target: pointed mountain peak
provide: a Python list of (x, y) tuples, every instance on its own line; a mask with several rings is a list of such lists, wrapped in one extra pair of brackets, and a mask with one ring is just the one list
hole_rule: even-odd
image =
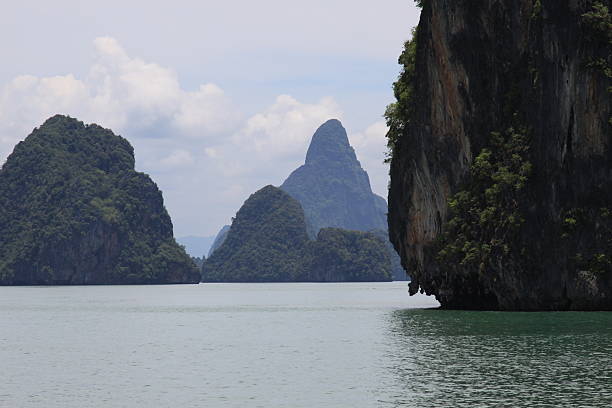
[(322, 161), (330, 161), (357, 160), (353, 148), (350, 146), (346, 130), (338, 119), (330, 119), (319, 127), (313, 136), (306, 156), (306, 163), (310, 164)]

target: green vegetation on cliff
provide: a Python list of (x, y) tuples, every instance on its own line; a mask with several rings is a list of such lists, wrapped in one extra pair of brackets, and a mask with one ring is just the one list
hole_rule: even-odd
[(612, 309), (612, 157), (611, 106), (612, 20), (609, 1), (513, 1), (457, 0), (452, 2), (419, 1), (423, 8), (419, 25), (400, 57), (402, 71), (394, 86), (396, 101), (386, 111), (391, 164), (388, 219), (391, 239), (411, 273), (410, 294), (421, 291), (435, 295), (445, 308), (463, 308), (517, 310)]
[(221, 229), (217, 234), (208, 252), (207, 256), (210, 257), (214, 251), (220, 247), (225, 240), (229, 231), (230, 227), (229, 225), (224, 225)]
[[(591, 5), (591, 9), (582, 15), (582, 22), (591, 39), (601, 45), (599, 54), (591, 57), (587, 64), (588, 68), (594, 69), (608, 79), (612, 79), (612, 55), (610, 54), (609, 47), (612, 43), (612, 16), (608, 6), (604, 5), (601, 1), (594, 1)], [(607, 87), (608, 94), (612, 94), (612, 86)], [(607, 121), (612, 126), (612, 114)]]
[(512, 257), (517, 255), (524, 260), (525, 248), (517, 246), (520, 228), (525, 223), (527, 198), (525, 194), (527, 182), (532, 171), (532, 164), (528, 161), (529, 141), (525, 131), (511, 128), (504, 133), (492, 132), (489, 146), (482, 149), (472, 164), (468, 181), (449, 201), (450, 217), (436, 243), (437, 260), (456, 273), (468, 271), (474, 273), (485, 273), (494, 265), (509, 264)]
[(591, 5), (591, 10), (583, 14), (582, 15), (582, 20), (589, 31), (593, 39), (601, 41), (608, 44), (612, 43), (612, 16), (608, 7), (600, 1), (594, 1)]
[(410, 118), (413, 111), (414, 97), (414, 83), (416, 76), (416, 55), (417, 45), (416, 43), (417, 33), (416, 28), (412, 30), (412, 38), (404, 43), (404, 49), (398, 60), (402, 68), (399, 78), (393, 83), (393, 89), (396, 102), (389, 104), (386, 109), (385, 116), (389, 130), (387, 134), (387, 145), (388, 149), (386, 162), (390, 162), (396, 153), (398, 146), (398, 141), (401, 136), (406, 130), (410, 122)]
[(598, 207), (595, 202), (593, 205), (568, 209), (564, 214), (561, 230), (561, 249), (570, 256), (570, 262), (575, 269), (597, 276), (602, 276), (612, 277), (612, 207)]
[(174, 241), (171, 221), (163, 205), (162, 195), (153, 181), (146, 174), (135, 172), (133, 150), (128, 141), (96, 125), (86, 125), (75, 119), (58, 115), (49, 119), (16, 147), (0, 171), (0, 284), (95, 284), (128, 283), (176, 283), (197, 281), (197, 270), (182, 248)]
[(391, 264), (391, 273), (394, 281), (403, 281), (410, 280), (406, 270), (404, 268), (401, 263), (401, 259), (397, 253), (393, 245), (389, 239), (389, 235), (387, 230), (376, 229), (368, 231), (368, 232), (374, 235), (384, 242), (385, 246), (387, 249), (390, 258)]
[(206, 282), (282, 282), (305, 281), (390, 281), (390, 263), (387, 249), (382, 241), (373, 234), (335, 229), (322, 229), (319, 233), (316, 241), (310, 241), (307, 235), (305, 217), (299, 202), (281, 189), (271, 186), (267, 186), (250, 196), (238, 212), (224, 242), (204, 263), (202, 270), (202, 279)]

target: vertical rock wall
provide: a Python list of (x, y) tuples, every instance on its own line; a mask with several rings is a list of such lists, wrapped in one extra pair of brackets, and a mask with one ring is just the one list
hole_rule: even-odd
[[(411, 292), (421, 291), (436, 295), (444, 307), (506, 309), (612, 309), (612, 278), (604, 263), (603, 270), (591, 270), (576, 256), (586, 252), (611, 257), (609, 219), (604, 210), (612, 206), (612, 168), (610, 110), (610, 79), (601, 65), (610, 64), (610, 32), (583, 16), (594, 9), (595, 2), (571, 0), (431, 0), (425, 1), (417, 33), (417, 55), (414, 106), (409, 125), (400, 138), (392, 160), (389, 199), (389, 226), (391, 238), (412, 277)], [(470, 181), (470, 167), (477, 154), (489, 144), (491, 132), (502, 132), (519, 121), (529, 134), (529, 156), (534, 168), (521, 204), (526, 208), (526, 220), (515, 243), (527, 249), (525, 254), (510, 254), (503, 263), (487, 265), (484, 270), (452, 268), (439, 262), (434, 246), (449, 217), (448, 199)], [(574, 210), (582, 214), (569, 239), (562, 240), (564, 221)], [(601, 3), (610, 8), (610, 1)]]

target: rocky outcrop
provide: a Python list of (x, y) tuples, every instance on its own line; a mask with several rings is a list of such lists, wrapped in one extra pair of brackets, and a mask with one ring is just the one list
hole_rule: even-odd
[[(610, 38), (612, 31), (609, 14), (610, 2), (567, 0), (428, 0), (423, 2), (421, 19), (416, 34), (415, 55), (410, 56), (410, 43), (401, 59), (406, 71), (395, 86), (398, 103), (389, 113), (394, 146), (389, 197), (389, 228), (391, 237), (412, 277), (411, 294), (419, 290), (435, 295), (444, 307), (505, 310), (612, 309), (612, 167), (610, 111)], [(414, 56), (417, 65), (409, 67)], [(409, 94), (410, 102), (400, 100)]]
[(16, 147), (0, 171), (0, 284), (9, 285), (198, 283), (200, 274), (185, 252), (174, 240), (172, 223), (164, 207), (162, 195), (153, 181), (147, 175), (134, 171), (134, 152), (128, 141), (96, 125), (85, 125), (75, 119), (58, 115), (49, 119)]

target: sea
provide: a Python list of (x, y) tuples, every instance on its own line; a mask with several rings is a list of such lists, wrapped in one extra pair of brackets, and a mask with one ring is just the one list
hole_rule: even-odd
[(612, 407), (612, 312), (523, 313), (451, 311), (437, 310), (436, 299), (423, 295), (409, 296), (406, 282), (379, 283), (211, 284), (162, 286), (98, 286), (0, 287), (0, 408), (195, 407), (286, 407), (290, 408), (439, 407)]

